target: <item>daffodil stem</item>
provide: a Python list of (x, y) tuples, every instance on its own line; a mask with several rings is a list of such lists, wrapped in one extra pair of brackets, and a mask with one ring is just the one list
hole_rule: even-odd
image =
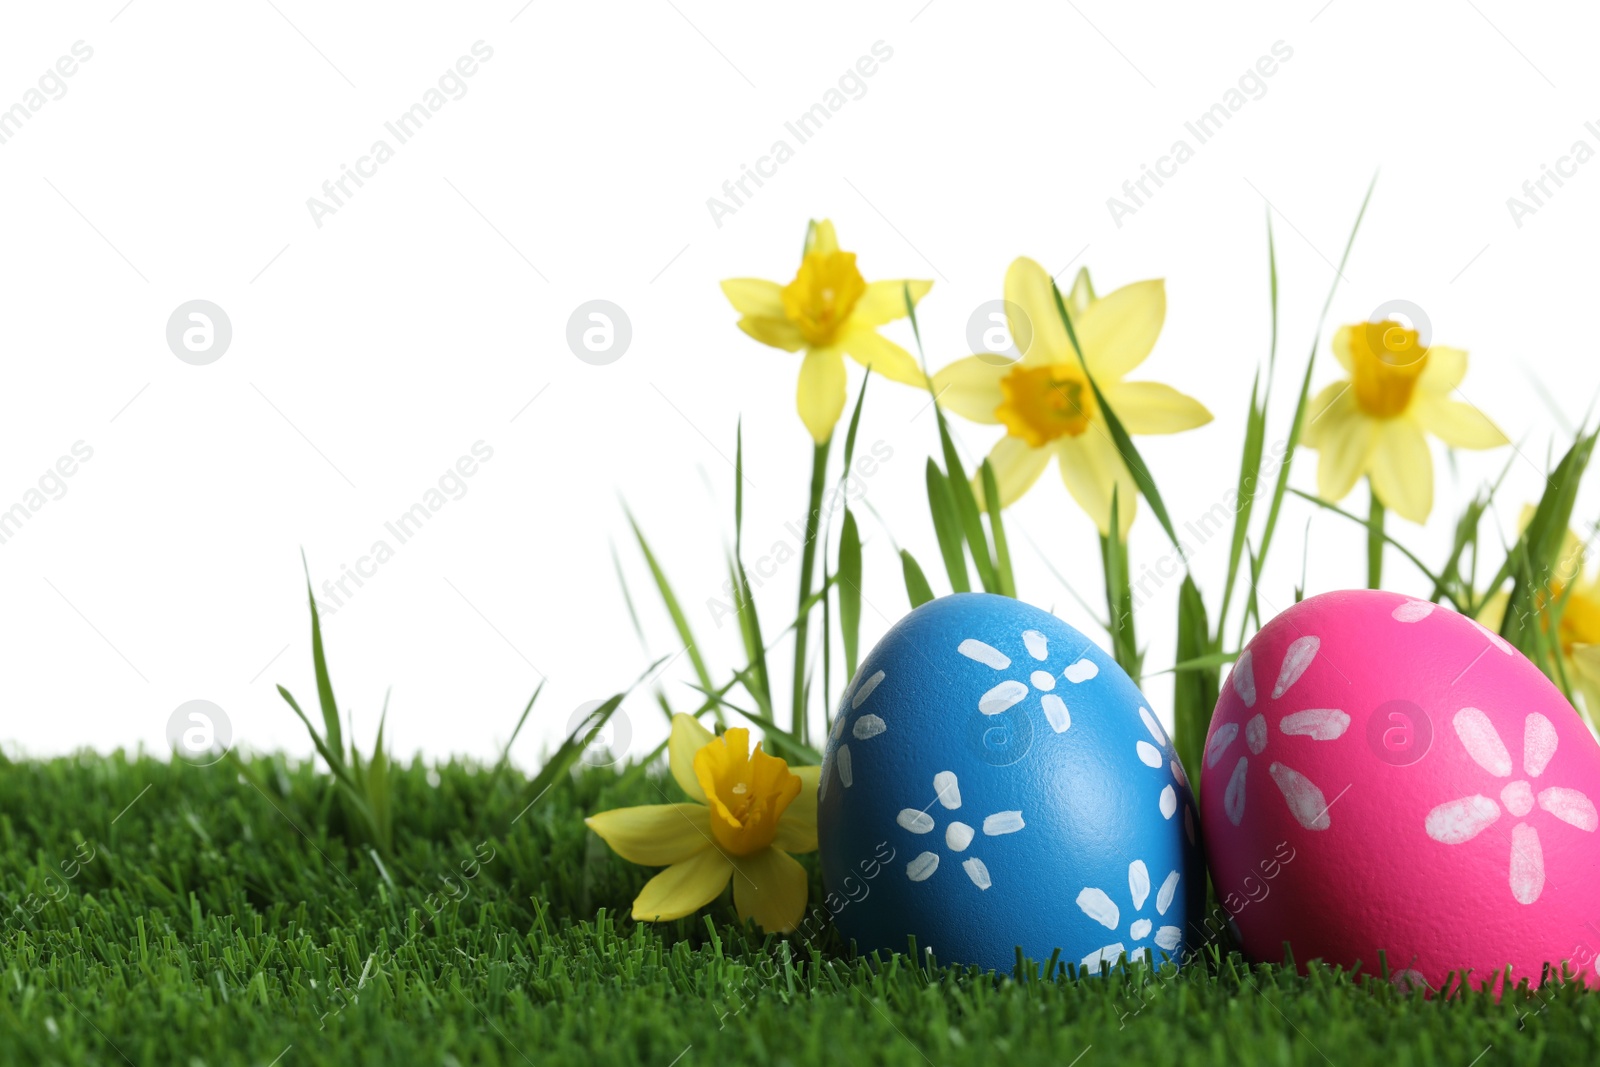
[(1367, 529), (1368, 589), (1381, 589), (1383, 558), (1385, 546), (1384, 530), (1386, 511), (1375, 490), (1370, 488), (1371, 498)]
[(796, 740), (804, 742), (807, 735), (806, 710), (806, 669), (809, 623), (807, 603), (811, 596), (822, 497), (825, 485), (827, 461), (831, 444), (831, 436), (829, 440), (815, 446), (805, 531), (805, 540), (802, 548), (800, 586), (798, 600), (799, 609), (795, 630), (795, 648), (791, 734)]

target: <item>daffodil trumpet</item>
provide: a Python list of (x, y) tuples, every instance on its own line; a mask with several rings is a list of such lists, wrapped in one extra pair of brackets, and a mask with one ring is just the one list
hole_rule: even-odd
[(584, 820), (621, 858), (641, 865), (666, 868), (647, 881), (633, 903), (632, 918), (642, 921), (669, 921), (689, 915), (717, 899), (732, 881), (734, 906), (742, 920), (754, 920), (765, 932), (788, 933), (800, 925), (808, 895), (808, 875), (793, 855), (817, 850), (817, 791), (820, 767), (790, 767), (785, 760), (765, 753), (759, 741), (751, 749), (748, 729), (735, 727), (717, 737), (690, 715), (674, 714), (668, 746), (670, 772), (690, 802), (614, 809)]

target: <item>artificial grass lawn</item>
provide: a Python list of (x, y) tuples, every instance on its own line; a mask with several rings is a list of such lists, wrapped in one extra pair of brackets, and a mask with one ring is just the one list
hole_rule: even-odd
[(669, 780), (595, 767), (553, 787), (518, 819), (520, 783), (459, 764), (395, 768), (396, 854), (380, 863), (348, 839), (326, 775), (273, 757), (201, 768), (150, 759), (88, 756), (0, 764), (0, 895), (8, 915), (0, 941), (0, 1062), (124, 1064), (641, 1064), (659, 1067), (749, 1063), (1100, 1064), (1591, 1064), (1600, 1058), (1600, 998), (1570, 986), (1540, 995), (1424, 1001), (1378, 982), (1316, 968), (1307, 978), (1220, 952), (1179, 974), (1026, 982), (894, 959), (857, 960), (830, 934), (798, 944), (741, 929), (726, 898), (701, 916), (656, 927), (631, 922), (627, 904), (650, 873), (620, 861), (580, 824), (582, 813), (679, 797)]

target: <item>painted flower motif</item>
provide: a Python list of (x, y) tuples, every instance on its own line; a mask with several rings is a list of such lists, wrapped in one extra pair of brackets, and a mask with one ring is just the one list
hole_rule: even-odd
[[(1330, 825), (1329, 804), (1321, 788), (1287, 764), (1274, 760), (1268, 764), (1268, 774), (1281, 793), (1293, 818), (1308, 830), (1326, 830)], [(1263, 713), (1258, 712), (1242, 725), (1248, 754), (1242, 754), (1234, 765), (1224, 795), (1223, 809), (1232, 825), (1239, 826), (1246, 810), (1248, 768), (1251, 756), (1260, 757), (1269, 745), (1269, 726)], [(1321, 742), (1342, 738), (1350, 724), (1350, 716), (1340, 709), (1305, 709), (1284, 715), (1277, 725), (1281, 734)], [(1303, 635), (1288, 646), (1269, 699), (1280, 700), (1309, 668), (1320, 648), (1320, 637)], [(1258, 696), (1251, 650), (1246, 649), (1239, 657), (1230, 676), (1230, 684), (1247, 709), (1254, 709)], [(1215, 767), (1242, 731), (1239, 723), (1227, 723), (1217, 729), (1206, 746), (1205, 764), (1208, 769)]]
[[(1593, 834), (1600, 825), (1600, 815), (1591, 799), (1578, 790), (1553, 785), (1537, 792), (1527, 779), (1538, 779), (1547, 768), (1558, 747), (1558, 736), (1553, 724), (1542, 713), (1529, 713), (1524, 720), (1522, 761), (1524, 777), (1513, 778), (1514, 765), (1509, 751), (1489, 717), (1482, 710), (1470, 707), (1459, 710), (1451, 721), (1456, 735), (1475, 763), (1498, 779), (1512, 779), (1499, 790), (1499, 802), (1480, 793), (1438, 805), (1427, 814), (1424, 825), (1429, 838), (1452, 846), (1470, 841), (1499, 820), (1503, 809), (1517, 819), (1526, 819), (1536, 806), (1563, 823)], [(1545, 883), (1543, 852), (1537, 828), (1529, 821), (1518, 821), (1511, 829), (1508, 879), (1513, 898), (1526, 906), (1540, 899)]]
[[(1029, 672), (1027, 682), (1014, 678), (999, 682), (979, 697), (978, 710), (985, 715), (996, 715), (1006, 711), (1028, 698), (1035, 689), (1040, 693), (1040, 705), (1049, 724), (1056, 733), (1063, 733), (1071, 727), (1070, 712), (1060, 695), (1056, 693), (1056, 675), (1040, 667)], [(998, 671), (1009, 671), (1012, 666), (1011, 657), (977, 638), (966, 638), (956, 648), (960, 655)], [(1091, 659), (1080, 657), (1060, 672), (1062, 677), (1074, 686), (1095, 678), (1100, 670)], [(1029, 658), (1042, 665), (1050, 658), (1047, 636), (1035, 630), (1027, 630), (1020, 634)]]
[[(1109, 535), (1113, 487), (1118, 497), (1120, 537), (1125, 540), (1136, 510), (1137, 486), (1104, 425), (1104, 418), (1056, 306), (1051, 276), (1036, 261), (1022, 256), (1011, 264), (1004, 279), (1004, 295), (1009, 331), (1021, 360), (988, 352), (957, 360), (934, 374), (934, 388), (945, 407), (977, 423), (1004, 425), (1006, 432), (989, 454), (1003, 508), (1020, 498), (1038, 479), (1054, 457), (1068, 492), (1095, 521), (1102, 535)], [(1085, 269), (1063, 299), (1086, 363), (1103, 395), (1130, 434), (1172, 434), (1210, 423), (1212, 416), (1198, 401), (1164, 384), (1121, 380), (1148, 357), (1162, 329), (1167, 305), (1162, 280), (1139, 281), (1097, 298)], [(981, 484), (974, 486), (980, 503), (985, 500)]]
[[(1021, 810), (993, 812), (981, 821), (982, 835), (993, 837), (1014, 833), (1026, 827)], [(957, 777), (952, 771), (940, 771), (933, 780), (937, 804), (947, 811), (956, 811), (962, 808), (962, 798)], [(895, 818), (899, 826), (913, 834), (925, 835), (935, 831), (936, 821), (928, 812), (935, 804), (929, 804), (926, 808), (903, 808)], [(945, 825), (944, 845), (950, 852), (959, 855), (965, 853), (978, 832), (970, 824), (956, 819)], [(922, 882), (932, 876), (940, 865), (940, 855), (933, 851), (922, 851), (907, 864), (906, 875), (913, 882)], [(980, 857), (970, 856), (961, 861), (961, 865), (971, 882), (980, 890), (987, 890), (992, 884), (990, 871)]]
[[(1148, 939), (1159, 949), (1172, 955), (1182, 941), (1182, 930), (1179, 926), (1163, 925), (1157, 928), (1151, 919), (1141, 914), (1151, 891), (1150, 876), (1145, 862), (1136, 859), (1128, 867), (1128, 886), (1134, 915), (1127, 929), (1127, 939), (1135, 946), (1131, 949), (1122, 941), (1109, 944), (1083, 958), (1080, 965), (1092, 973), (1097, 972), (1102, 964), (1113, 967), (1125, 952), (1130, 962), (1138, 960), (1150, 962), (1149, 944), (1140, 944)], [(1084, 887), (1078, 895), (1075, 902), (1083, 913), (1115, 934), (1122, 929), (1122, 912), (1109, 894), (1100, 888)], [(1174, 899), (1180, 879), (1180, 872), (1172, 869), (1157, 891), (1155, 900), (1157, 917), (1165, 916)]]
[(1431, 433), (1450, 446), (1472, 449), (1496, 448), (1510, 442), (1476, 406), (1452, 398), (1467, 371), (1467, 354), (1464, 350), (1435, 345), (1424, 347), (1417, 331), (1388, 320), (1340, 327), (1332, 341), (1334, 354), (1350, 378), (1327, 385), (1310, 403), (1303, 443), (1319, 452), (1318, 495), (1331, 502), (1343, 499), (1364, 473), (1384, 507), (1420, 524), (1429, 516), (1433, 496), (1433, 464), (1425, 433)]
[[(1145, 766), (1159, 770), (1165, 764), (1175, 783), (1187, 789), (1189, 785), (1186, 774), (1160, 723), (1150, 709), (1141, 705), (1138, 710), (1142, 723), (1155, 741), (1155, 746), (1142, 739), (1135, 742), (1135, 755)], [(1171, 819), (1176, 812), (1179, 803), (1174, 783), (1164, 784), (1158, 795), (1157, 804), (1163, 818)], [(1186, 835), (1191, 845), (1195, 843), (1194, 817), (1191, 807), (1184, 805), (1184, 823)]]
[[(837, 715), (830, 730), (830, 740), (837, 744), (834, 754), (834, 767), (843, 786), (848, 789), (853, 783), (853, 767), (851, 751), (848, 743), (842, 740), (850, 716), (862, 706), (886, 678), (885, 671), (879, 670), (861, 681), (850, 696), (850, 709)], [(888, 726), (881, 717), (869, 711), (855, 717), (851, 734), (857, 741), (865, 741), (887, 732)], [(826, 792), (828, 779), (819, 781), (818, 801)]]
[(803, 915), (808, 893), (806, 871), (790, 854), (817, 850), (817, 767), (794, 767), (763, 752), (759, 741), (752, 752), (746, 728), (731, 728), (718, 738), (688, 714), (674, 715), (669, 747), (671, 773), (693, 802), (623, 808), (593, 815), (584, 821), (621, 857), (636, 864), (667, 867), (647, 882), (633, 903), (632, 918), (644, 921), (667, 921), (688, 915), (716, 899), (733, 879), (735, 905), (741, 919), (753, 919), (768, 932), (793, 931)]
[(906, 291), (916, 304), (934, 283), (920, 280), (865, 281), (856, 264), (856, 254), (840, 250), (832, 221), (824, 220), (811, 223), (798, 272), (788, 285), (756, 278), (727, 279), (720, 287), (740, 316), (739, 328), (761, 343), (790, 352), (805, 351), (796, 394), (799, 415), (818, 445), (828, 442), (848, 397), (844, 355), (894, 381), (925, 388), (927, 381), (916, 361), (905, 349), (881, 336), (877, 327), (907, 316)]

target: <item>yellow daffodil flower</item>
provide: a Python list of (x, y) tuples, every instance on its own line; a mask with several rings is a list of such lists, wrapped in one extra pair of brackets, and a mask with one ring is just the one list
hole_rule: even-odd
[(790, 854), (816, 851), (818, 766), (790, 768), (784, 760), (764, 753), (760, 741), (750, 750), (748, 729), (731, 728), (718, 738), (688, 714), (674, 715), (669, 744), (671, 774), (693, 802), (623, 808), (594, 815), (584, 821), (623, 859), (646, 866), (667, 866), (644, 885), (632, 907), (634, 920), (666, 921), (687, 916), (716, 899), (733, 878), (735, 906), (742, 919), (754, 919), (766, 932), (792, 932), (803, 916), (808, 890), (807, 872)]
[[(1003, 508), (1024, 495), (1055, 456), (1067, 490), (1108, 536), (1114, 486), (1118, 494), (1119, 536), (1125, 539), (1135, 511), (1137, 488), (1111, 438), (1055, 303), (1050, 275), (1036, 262), (1025, 257), (1013, 261), (1005, 276), (1004, 291), (1008, 328), (1021, 360), (997, 354), (980, 354), (956, 361), (934, 374), (933, 385), (942, 406), (975, 422), (1005, 425), (1006, 433), (989, 454)], [(1192, 429), (1211, 421), (1212, 415), (1199, 402), (1163, 384), (1121, 380), (1147, 358), (1163, 326), (1166, 306), (1162, 280), (1136, 282), (1097, 299), (1085, 271), (1081, 271), (1071, 292), (1063, 294), (1084, 359), (1107, 401), (1130, 434), (1167, 434)], [(984, 499), (980, 484), (975, 488), (980, 502)]]
[[(1549, 582), (1548, 595), (1551, 601), (1563, 604), (1555, 643), (1568, 681), (1582, 695), (1592, 730), (1600, 716), (1600, 569), (1586, 574), (1584, 544), (1570, 529), (1564, 539), (1562, 551)], [(1502, 591), (1489, 599), (1478, 613), (1478, 620), (1492, 630), (1499, 632), (1509, 603), (1509, 592)], [(1521, 514), (1520, 527), (1525, 529), (1536, 509), (1527, 505)]]
[(1432, 508), (1434, 466), (1424, 431), (1457, 448), (1489, 449), (1510, 443), (1493, 422), (1473, 405), (1450, 398), (1466, 374), (1467, 354), (1463, 350), (1435, 345), (1423, 347), (1418, 332), (1392, 320), (1343, 326), (1334, 334), (1333, 352), (1350, 378), (1327, 385), (1310, 403), (1302, 442), (1319, 451), (1318, 493), (1332, 503), (1345, 497), (1364, 473), (1381, 504), (1413, 522), (1424, 523)]
[(908, 286), (913, 304), (930, 290), (932, 281), (904, 280), (866, 282), (857, 267), (855, 253), (840, 251), (832, 221), (823, 220), (810, 226), (800, 267), (788, 286), (752, 277), (722, 281), (722, 290), (741, 317), (738, 327), (761, 343), (790, 352), (804, 351), (797, 392), (798, 413), (818, 446), (828, 441), (848, 398), (844, 355), (892, 380), (925, 388), (926, 381), (915, 359), (903, 348), (881, 336), (876, 328), (907, 315), (905, 293)]

